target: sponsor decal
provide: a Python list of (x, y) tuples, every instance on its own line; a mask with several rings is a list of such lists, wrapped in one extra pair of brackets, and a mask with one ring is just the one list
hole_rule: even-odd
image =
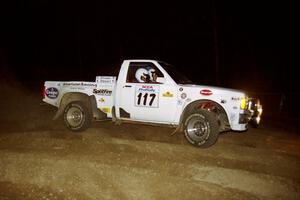
[(111, 84), (115, 83), (116, 79), (116, 77), (106, 76), (97, 76), (96, 78), (96, 82), (103, 84)]
[(221, 100), (221, 103), (224, 104), (226, 103), (226, 100)]
[(101, 110), (101, 111), (105, 113), (111, 113), (111, 111), (109, 107), (103, 107), (99, 109)]
[(148, 85), (144, 85), (138, 88), (139, 93), (140, 92), (155, 92), (156, 91), (156, 87), (154, 86)]
[(231, 99), (235, 101), (239, 101), (241, 99), (238, 97), (232, 97)]
[(213, 94), (211, 90), (207, 89), (202, 89), (200, 92), (200, 94), (207, 96), (212, 95)]
[(104, 101), (105, 103), (105, 99), (103, 98), (99, 99), (99, 101), (103, 103)]
[(63, 83), (63, 86), (80, 86), (80, 83)]
[(70, 89), (75, 90), (85, 90), (87, 88), (81, 87), (70, 87)]
[(173, 97), (173, 94), (171, 92), (167, 91), (168, 92), (163, 93), (163, 97)]
[(103, 89), (94, 89), (93, 92), (95, 94), (105, 96), (111, 96), (112, 95), (112, 91), (111, 90)]
[(181, 106), (183, 103), (181, 100), (178, 100), (177, 103), (177, 105)]
[(64, 85), (62, 86), (83, 86), (92, 87), (90, 86), (94, 87), (97, 87), (97, 84), (95, 83), (88, 83), (80, 82), (82, 83), (74, 82), (67, 82), (62, 84)]
[(49, 87), (51, 88), (47, 88), (46, 91), (46, 96), (51, 99), (56, 99), (58, 97), (59, 93), (58, 89), (53, 87)]
[(186, 93), (182, 93), (181, 96), (182, 99), (184, 99), (188, 96), (187, 95)]
[(103, 83), (111, 84), (113, 82), (110, 80), (104, 80), (102, 79), (98, 82)]

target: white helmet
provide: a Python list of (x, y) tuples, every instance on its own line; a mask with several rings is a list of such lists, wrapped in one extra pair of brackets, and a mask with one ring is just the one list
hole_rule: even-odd
[(149, 70), (148, 68), (148, 73), (150, 77), (150, 80), (153, 81), (154, 81), (153, 73), (155, 73), (155, 69), (151, 68)]
[[(145, 82), (145, 80), (146, 80), (148, 75), (148, 71), (146, 69), (142, 68), (141, 68), (137, 70), (135, 74), (135, 78), (136, 78), (138, 82)], [(146, 79), (142, 80), (142, 78), (143, 77)]]

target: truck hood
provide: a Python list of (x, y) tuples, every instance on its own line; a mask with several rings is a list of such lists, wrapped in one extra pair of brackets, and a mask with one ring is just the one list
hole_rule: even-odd
[(246, 95), (244, 91), (240, 90), (233, 89), (227, 88), (218, 87), (205, 85), (201, 85), (185, 84), (179, 84), (180, 87), (183, 87), (183, 89), (188, 91), (195, 92), (199, 93), (205, 96), (216, 95), (224, 95), (228, 96), (229, 95), (233, 97), (245, 97)]

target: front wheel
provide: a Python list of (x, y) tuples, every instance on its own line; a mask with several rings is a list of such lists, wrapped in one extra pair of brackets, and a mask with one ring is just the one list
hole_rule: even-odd
[(86, 130), (90, 125), (92, 120), (91, 114), (89, 110), (83, 102), (79, 101), (76, 101), (69, 103), (66, 107), (64, 111), (64, 121), (67, 128), (73, 131), (75, 131), (77, 132)]
[(217, 140), (219, 135), (219, 126), (215, 114), (206, 110), (195, 110), (190, 113), (189, 113), (184, 121), (184, 132), (185, 136), (189, 143), (190, 143), (195, 146), (205, 148), (211, 146), (216, 143)]

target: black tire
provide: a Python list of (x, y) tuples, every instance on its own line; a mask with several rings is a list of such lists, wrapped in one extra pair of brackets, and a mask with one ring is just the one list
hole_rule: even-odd
[(69, 103), (66, 107), (64, 111), (64, 121), (67, 128), (72, 131), (78, 132), (83, 131), (90, 127), (92, 119), (92, 115), (90, 111), (86, 105), (83, 102), (79, 101), (76, 101)]
[(197, 147), (206, 148), (211, 146), (216, 143), (217, 140), (219, 135), (219, 127), (217, 119), (214, 113), (210, 112), (206, 110), (194, 110), (187, 114), (187, 116), (184, 121), (184, 131), (185, 137), (189, 143)]

